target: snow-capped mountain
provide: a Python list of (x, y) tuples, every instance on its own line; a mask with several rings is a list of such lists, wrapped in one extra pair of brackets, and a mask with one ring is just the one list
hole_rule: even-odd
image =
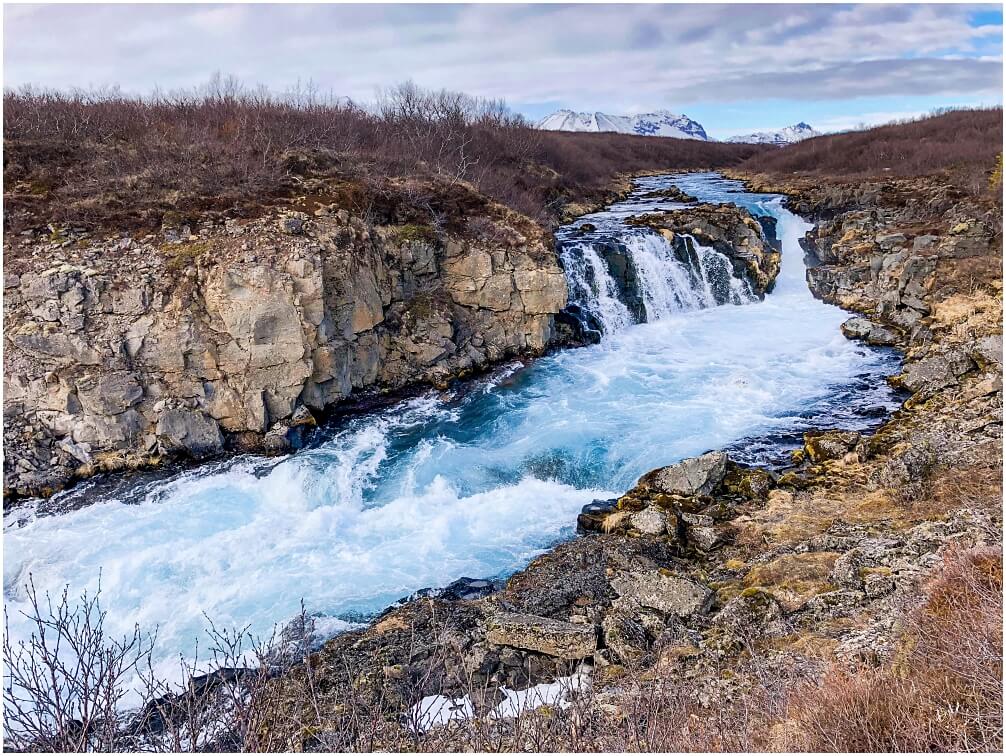
[(704, 140), (709, 140), (704, 128), (697, 122), (685, 116), (661, 110), (652, 113), (625, 115), (611, 115), (599, 112), (591, 113), (560, 110), (540, 120), (538, 129), (584, 132), (612, 132), (650, 136), (657, 136)]
[(820, 132), (815, 131), (809, 124), (801, 122), (799, 123), (773, 132), (758, 132), (729, 138), (725, 141), (736, 143), (772, 144), (779, 146), (790, 144), (820, 135)]

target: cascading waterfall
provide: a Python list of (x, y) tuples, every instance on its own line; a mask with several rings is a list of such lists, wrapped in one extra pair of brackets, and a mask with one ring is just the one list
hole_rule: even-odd
[(619, 287), (594, 243), (585, 241), (570, 244), (561, 250), (569, 293), (569, 302), (594, 317), (606, 332), (613, 332), (632, 324), (634, 320), (628, 308), (619, 297)]
[[(618, 224), (609, 227), (601, 238), (560, 243), (559, 253), (565, 267), (569, 289), (569, 299), (582, 323), (589, 318), (599, 324), (605, 334), (612, 334), (636, 322), (653, 322), (677, 313), (725, 304), (742, 304), (756, 299), (748, 282), (737, 275), (729, 258), (712, 247), (699, 244), (691, 235), (680, 235), (677, 245), (660, 234)], [(621, 285), (611, 269), (622, 262), (631, 268), (623, 278)], [(625, 300), (637, 297), (641, 300), (641, 309), (635, 317)]]
[(673, 313), (725, 304), (740, 304), (755, 300), (748, 282), (735, 276), (732, 264), (727, 256), (710, 247), (701, 245), (688, 235), (682, 236), (686, 253), (680, 256), (678, 249), (660, 234), (634, 234), (626, 239), (626, 246), (631, 252), (646, 310), (646, 321), (650, 322), (664, 318)]

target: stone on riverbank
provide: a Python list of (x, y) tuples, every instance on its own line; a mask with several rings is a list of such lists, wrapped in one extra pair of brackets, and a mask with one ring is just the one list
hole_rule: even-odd
[(541, 653), (555, 658), (575, 660), (591, 656), (596, 649), (597, 643), (596, 631), (593, 625), (575, 624), (538, 616), (515, 613), (501, 613), (491, 619), (485, 638), (490, 644), (511, 647)]
[(864, 341), (870, 345), (881, 346), (889, 346), (898, 343), (898, 337), (892, 330), (876, 324), (866, 318), (856, 316), (846, 321), (840, 326), (843, 333), (849, 339)]
[(685, 578), (657, 571), (625, 573), (612, 579), (611, 584), (619, 596), (614, 605), (631, 612), (631, 607), (641, 607), (654, 610), (671, 617), (686, 618), (703, 613), (708, 607), (713, 595), (707, 588)]
[(724, 452), (710, 452), (698, 457), (686, 459), (678, 463), (648, 473), (640, 479), (639, 484), (666, 494), (676, 494), (685, 496), (708, 495), (722, 482), (725, 476), (728, 457)]

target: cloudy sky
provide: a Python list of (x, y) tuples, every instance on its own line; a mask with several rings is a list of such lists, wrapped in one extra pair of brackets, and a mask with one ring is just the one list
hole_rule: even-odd
[(714, 138), (784, 126), (803, 119), (821, 130), (837, 130), (919, 114), (942, 106), (1001, 103), (1002, 92), (1002, 8), (995, 5), (502, 5), (6, 5), (4, 9), (4, 85), (65, 88), (115, 85), (134, 93), (197, 86), (217, 71), (279, 91), (310, 79), (324, 90), (368, 102), (378, 89), (410, 78), (424, 87), (443, 87), (506, 100), (515, 109), (534, 119), (560, 108), (626, 113), (668, 109), (698, 119)]

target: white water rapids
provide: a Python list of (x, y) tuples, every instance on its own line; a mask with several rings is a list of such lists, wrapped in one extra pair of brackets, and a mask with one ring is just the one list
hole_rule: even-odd
[[(444, 585), (461, 576), (488, 577), (511, 573), (557, 540), (572, 537), (577, 512), (591, 500), (620, 494), (650, 469), (715, 448), (730, 447), (746, 461), (772, 460), (796, 444), (800, 432), (812, 426), (866, 426), (894, 405), (880, 377), (894, 370), (895, 355), (847, 341), (838, 330), (845, 313), (815, 300), (807, 289), (799, 239), (810, 226), (781, 207), (780, 197), (742, 193), (738, 185), (708, 174), (642, 179), (636, 196), (588, 219), (598, 227), (593, 236), (619, 239), (634, 262), (648, 322), (637, 324), (592, 245), (581, 243), (580, 262), (561, 238), (573, 296), (605, 325), (602, 343), (551, 355), (526, 366), (515, 364), (447, 393), (431, 392), (379, 412), (354, 417), (325, 432), (317, 445), (277, 460), (246, 455), (169, 475), (136, 476), (106, 487), (90, 482), (46, 504), (28, 502), (5, 516), (4, 589), (13, 639), (26, 637), (25, 584), (30, 574), (39, 589), (57, 593), (68, 584), (71, 596), (98, 588), (112, 634), (129, 633), (135, 623), (158, 634), (157, 660), (170, 675), (179, 652), (190, 653), (210, 617), (219, 625), (244, 627), (262, 636), (297, 613), (301, 598), (331, 631), (371, 614), (419, 588)], [(699, 249), (700, 270), (687, 269), (653, 238), (630, 235), (621, 222), (627, 214), (670, 206), (638, 195), (673, 182), (704, 200), (736, 202), (779, 219), (783, 266), (773, 294), (754, 302), (745, 283), (726, 274), (726, 257)], [(730, 304), (716, 306), (713, 286), (727, 287)]]

